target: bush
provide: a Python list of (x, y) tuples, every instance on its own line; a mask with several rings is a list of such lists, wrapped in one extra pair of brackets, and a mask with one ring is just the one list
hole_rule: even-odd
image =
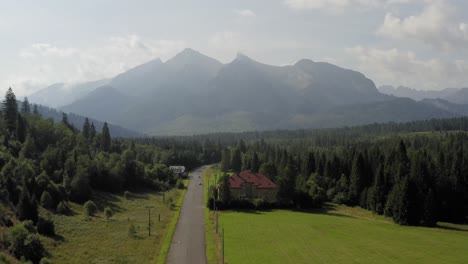
[(177, 188), (180, 189), (184, 189), (185, 187), (185, 186), (182, 180), (178, 180), (177, 183)]
[(7, 236), (7, 248), (13, 255), (19, 259), (23, 258), (34, 263), (39, 263), (40, 259), (44, 256), (45, 252), (44, 248), (40, 240), (38, 235), (30, 232), (25, 228), (24, 224), (18, 224), (9, 229)]
[(132, 224), (131, 224), (128, 229), (128, 234), (130, 237), (134, 237), (136, 234), (136, 229), (134, 225)]
[(129, 191), (125, 191), (124, 194), (124, 198), (128, 200), (129, 200), (131, 195)]
[(56, 211), (57, 213), (62, 214), (67, 214), (69, 212), (69, 208), (67, 207), (63, 201), (61, 201), (57, 206)]
[(35, 226), (34, 228), (34, 224), (31, 220), (27, 220), (23, 222), (23, 226), (31, 233), (35, 233), (37, 232)]
[(106, 207), (104, 211), (104, 215), (105, 214), (107, 221), (113, 214), (112, 209), (110, 207)]
[(42, 194), (40, 201), (41, 205), (45, 208), (50, 209), (53, 207), (53, 201), (51, 196), (48, 191), (44, 191)]
[(89, 200), (84, 204), (85, 212), (87, 216), (93, 216), (98, 211), (97, 207), (93, 201)]
[(54, 222), (50, 219), (45, 219), (41, 217), (40, 216), (37, 225), (37, 229), (38, 233), (47, 236), (54, 236), (55, 234), (55, 227)]
[(39, 264), (52, 264), (52, 261), (50, 259), (43, 257), (45, 258), (42, 258)]

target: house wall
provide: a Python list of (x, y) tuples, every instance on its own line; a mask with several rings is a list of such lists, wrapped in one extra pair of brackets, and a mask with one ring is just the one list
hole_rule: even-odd
[(250, 184), (244, 184), (239, 188), (232, 188), (230, 189), (231, 197), (232, 199), (236, 199), (245, 198), (250, 199), (261, 198), (269, 202), (274, 202), (276, 201), (277, 189), (258, 189)]

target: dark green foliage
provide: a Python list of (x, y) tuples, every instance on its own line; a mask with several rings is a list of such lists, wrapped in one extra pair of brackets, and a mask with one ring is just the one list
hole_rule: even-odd
[(52, 209), (54, 206), (52, 198), (48, 191), (44, 191), (41, 196), (40, 202), (43, 207), (48, 209)]
[(234, 172), (240, 172), (242, 167), (242, 165), (241, 152), (239, 148), (235, 148), (231, 156), (231, 167)]
[(18, 218), (20, 220), (32, 220), (35, 224), (37, 221), (38, 217), (38, 213), (37, 202), (33, 199), (30, 196), (29, 191), (25, 183), (24, 182), (22, 189), (21, 194), (18, 205), (16, 207)]
[(69, 209), (63, 201), (62, 201), (58, 203), (56, 210), (57, 213), (62, 214), (67, 214), (69, 211)]
[(226, 206), (229, 205), (230, 201), (231, 201), (231, 197), (229, 185), (229, 176), (226, 174), (224, 174), (219, 181), (220, 183), (219, 185), (220, 193), (219, 197), (220, 199)]
[(3, 119), (5, 120), (6, 126), (9, 133), (12, 134), (15, 132), (17, 123), (18, 107), (18, 106), (15, 95), (10, 87), (7, 91), (5, 95), (5, 98), (2, 104)]
[(45, 218), (39, 217), (37, 225), (37, 232), (40, 234), (47, 236), (54, 236), (55, 234), (55, 226), (53, 221), (49, 218)]
[(107, 220), (111, 217), (112, 217), (113, 213), (112, 209), (110, 207), (106, 207), (104, 210), (104, 214)]
[(31, 111), (29, 102), (27, 97), (25, 97), (24, 100), (21, 105), (21, 113), (30, 113)]
[(98, 211), (97, 207), (93, 201), (87, 201), (84, 205), (86, 215), (89, 216), (93, 216)]
[(101, 139), (101, 150), (107, 152), (110, 150), (111, 146), (111, 141), (110, 132), (107, 123), (104, 123), (102, 130)]
[(91, 128), (90, 123), (88, 119), (89, 118), (86, 118), (84, 124), (83, 123), (82, 133), (85, 138), (89, 139), (91, 136)]
[(17, 224), (8, 230), (7, 237), (7, 248), (15, 257), (19, 258), (23, 257), (27, 260), (31, 261), (34, 263), (39, 263), (40, 259), (45, 255), (45, 251), (41, 242), (38, 235), (31, 232), (27, 230), (23, 224)]

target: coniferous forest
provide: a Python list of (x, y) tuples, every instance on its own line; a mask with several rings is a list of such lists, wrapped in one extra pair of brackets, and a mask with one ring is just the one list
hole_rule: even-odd
[[(11, 227), (10, 235), (1, 245), (17, 257), (38, 262), (45, 253), (37, 234), (32, 231), (34, 226), (39, 233), (47, 235), (53, 234), (53, 221), (39, 216), (38, 210), (41, 206), (52, 213), (67, 214), (69, 201), (83, 203), (91, 199), (95, 190), (117, 193), (146, 187), (156, 191), (167, 190), (176, 186), (179, 179), (168, 170), (169, 165), (185, 165), (189, 170), (204, 164), (219, 163), (226, 176), (219, 180), (220, 188), (211, 189), (211, 199), (216, 199), (220, 209), (243, 206), (254, 208), (271, 207), (302, 209), (319, 207), (326, 201), (353, 206), (358, 206), (392, 218), (397, 224), (433, 226), (439, 221), (465, 223), (468, 212), (468, 158), (466, 154), (468, 133), (468, 118), (440, 119), (402, 123), (375, 124), (363, 126), (333, 129), (209, 134), (189, 137), (146, 137), (131, 139), (111, 138), (107, 123), (98, 128), (87, 119), (82, 128), (73, 127), (65, 113), (61, 122), (55, 123), (50, 119), (45, 119), (26, 101), (18, 102), (11, 88), (6, 94), (2, 104), (0, 123), (0, 207), (5, 213), (0, 215), (0, 225), (12, 226), (14, 217), (25, 223)], [(254, 203), (241, 205), (230, 198), (226, 177), (232, 172), (237, 172), (246, 169), (260, 172), (271, 178), (279, 187), (277, 204)]]

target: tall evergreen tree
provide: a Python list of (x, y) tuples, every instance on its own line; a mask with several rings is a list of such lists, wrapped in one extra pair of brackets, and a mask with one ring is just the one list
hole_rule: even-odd
[(31, 111), (29, 102), (27, 97), (25, 97), (24, 100), (21, 105), (21, 112), (24, 113), (30, 113)]
[(101, 140), (101, 150), (108, 152), (110, 150), (111, 146), (111, 140), (110, 133), (107, 122), (105, 122), (102, 129)]
[(10, 87), (7, 91), (5, 95), (5, 98), (2, 105), (3, 115), (8, 130), (11, 135), (15, 132), (17, 123), (18, 107), (18, 106), (15, 95)]
[(350, 193), (349, 191), (350, 198), (350, 202), (353, 206), (357, 204), (361, 194), (361, 192), (364, 188), (364, 174), (365, 170), (364, 166), (364, 159), (361, 152), (355, 157), (353, 163), (350, 178)]
[(33, 106), (33, 114), (38, 115), (40, 114), (38, 110), (38, 106), (39, 105), (35, 104)]
[(94, 139), (94, 138), (96, 135), (96, 129), (93, 122), (92, 124), (91, 122), (89, 137), (90, 139)]
[(19, 114), (17, 114), (17, 119), (16, 134), (16, 138), (22, 143), (25, 141), (27, 132), (27, 127), (26, 120)]
[(83, 125), (82, 132), (83, 136), (88, 139), (90, 138), (90, 135), (91, 131), (90, 133), (91, 128), (90, 123), (88, 118), (85, 118), (85, 121)]
[(260, 161), (258, 156), (256, 152), (254, 152), (252, 160), (252, 164), (251, 171), (255, 173), (257, 173), (259, 171), (260, 165)]
[(241, 152), (239, 148), (240, 147), (236, 147), (233, 152), (231, 160), (231, 167), (233, 171), (238, 173), (239, 172), (241, 171), (242, 165)]

